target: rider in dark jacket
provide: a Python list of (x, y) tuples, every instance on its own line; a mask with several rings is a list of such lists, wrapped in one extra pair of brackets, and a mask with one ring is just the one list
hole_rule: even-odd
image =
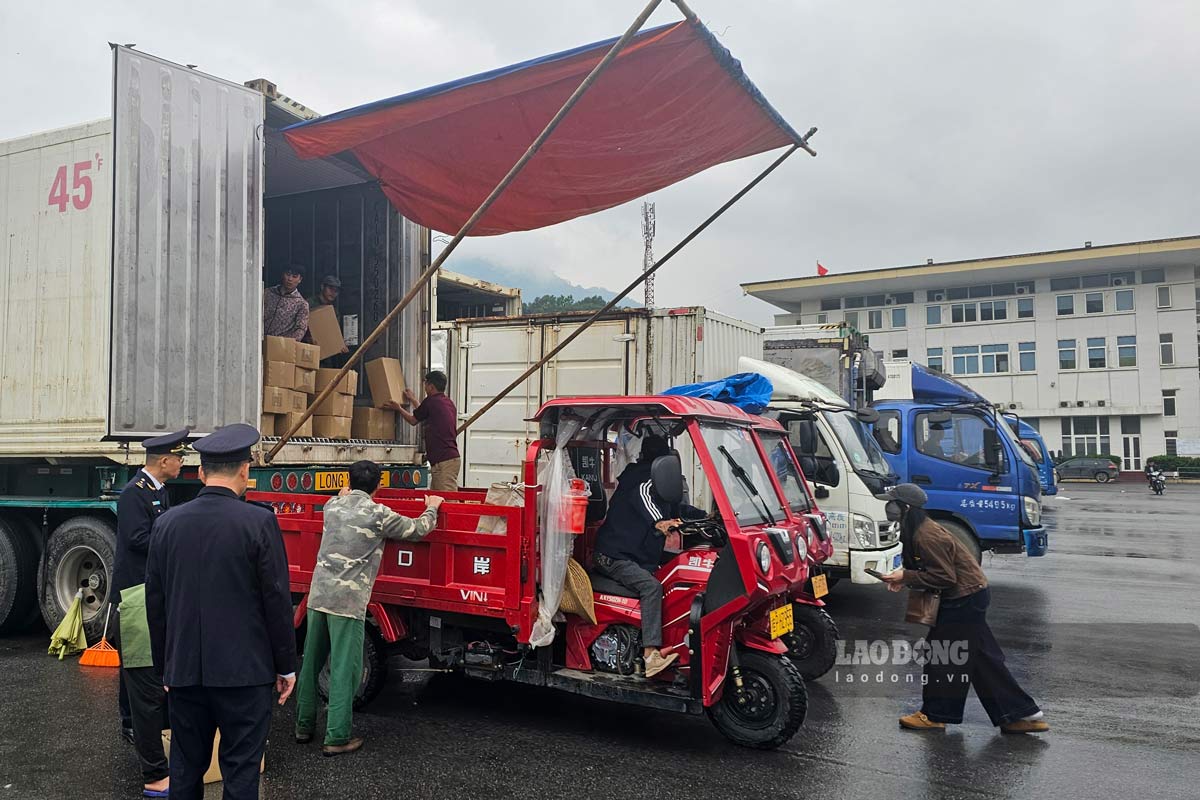
[(650, 677), (660, 672), (678, 658), (677, 652), (664, 655), (658, 650), (662, 643), (662, 586), (653, 574), (660, 564), (667, 532), (681, 523), (680, 517), (694, 518), (705, 517), (704, 512), (686, 504), (668, 505), (654, 491), (651, 469), (654, 460), (670, 452), (669, 445), (662, 437), (651, 435), (644, 439), (638, 461), (628, 466), (618, 478), (618, 485), (611, 499), (607, 516), (597, 534), (595, 562), (598, 572), (637, 593), (640, 599), (643, 652), (646, 676)]

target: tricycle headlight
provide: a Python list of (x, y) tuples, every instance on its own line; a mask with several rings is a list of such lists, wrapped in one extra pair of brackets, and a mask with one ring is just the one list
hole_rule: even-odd
[(759, 542), (756, 553), (758, 565), (762, 573), (766, 575), (769, 571), (771, 561), (770, 556), (770, 550), (765, 542)]
[(878, 547), (878, 530), (874, 520), (864, 515), (852, 514), (851, 519), (855, 540), (860, 548), (874, 548)]
[(1040, 526), (1041, 504), (1036, 498), (1028, 497), (1023, 497), (1024, 510), (1026, 519), (1030, 526), (1035, 527)]

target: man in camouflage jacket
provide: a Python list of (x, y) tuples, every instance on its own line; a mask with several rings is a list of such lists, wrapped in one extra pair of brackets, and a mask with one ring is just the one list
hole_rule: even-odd
[(371, 461), (359, 461), (349, 466), (349, 488), (324, 505), (324, 529), (308, 596), (307, 629), (302, 670), (299, 678), (296, 741), (303, 744), (311, 741), (317, 717), (317, 678), (327, 659), (330, 665), (327, 720), (323, 754), (333, 756), (358, 750), (364, 740), (351, 737), (353, 700), (361, 681), (365, 614), (387, 539), (419, 540), (435, 528), (442, 497), (427, 496), (425, 513), (413, 520), (373, 501), (381, 476), (381, 468)]

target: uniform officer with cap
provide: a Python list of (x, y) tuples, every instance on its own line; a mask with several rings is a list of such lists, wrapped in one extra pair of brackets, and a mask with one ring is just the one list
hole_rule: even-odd
[(166, 790), (167, 760), (163, 751), (161, 733), (166, 717), (166, 704), (160, 672), (142, 662), (139, 631), (144, 629), (144, 617), (138, 601), (126, 595), (140, 595), (140, 587), (145, 581), (147, 555), (154, 521), (171, 506), (166, 481), (177, 478), (188, 449), (186, 441), (189, 431), (185, 429), (142, 441), (147, 455), (145, 465), (122, 490), (117, 509), (118, 526), (112, 587), (114, 603), (120, 601), (127, 618), (117, 613), (113, 639), (122, 656), (119, 698), (123, 735), (134, 742), (141, 762), (146, 792)]
[[(112, 602), (119, 601), (121, 591), (144, 583), (146, 563), (152, 525), (155, 519), (171, 506), (165, 482), (178, 477), (187, 449), (185, 441), (189, 431), (185, 429), (142, 441), (147, 457), (144, 465), (122, 489), (117, 508), (118, 525), (112, 584)], [(122, 676), (119, 694), (119, 705), (123, 736), (130, 741), (135, 740), (127, 684)], [(113, 630), (113, 642), (120, 645), (119, 614)]]
[(228, 425), (194, 443), (201, 458), (200, 477), (205, 486), (193, 500), (162, 515), (154, 527), (147, 568), (146, 603), (154, 664), (161, 667), (168, 692), (171, 728), (170, 793), (177, 800), (197, 800), (203, 796), (202, 778), (210, 762), (215, 732), (220, 731), (219, 763), (224, 781), (224, 800), (258, 798), (259, 768), (270, 724), (272, 685), (280, 691), (280, 705), (287, 700), (295, 685), (296, 654), (286, 557), (280, 530), (273, 511), (241, 499), (248, 485), (251, 449), (261, 436), (251, 425)]

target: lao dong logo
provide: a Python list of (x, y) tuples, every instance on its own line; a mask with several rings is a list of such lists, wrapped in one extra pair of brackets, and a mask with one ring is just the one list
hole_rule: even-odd
[(928, 664), (962, 666), (968, 662), (968, 640), (937, 640), (931, 643), (922, 638), (912, 642), (904, 640), (868, 640), (838, 641), (836, 666), (924, 666)]

